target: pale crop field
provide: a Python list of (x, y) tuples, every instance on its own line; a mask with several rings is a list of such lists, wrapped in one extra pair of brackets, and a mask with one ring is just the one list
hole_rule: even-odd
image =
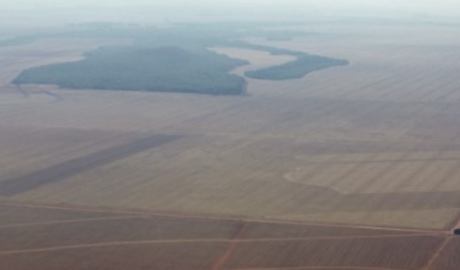
[[(104, 45), (109, 41), (95, 40), (60, 41), (50, 40), (0, 50), (2, 88), (0, 92), (0, 149), (0, 192), (3, 200), (39, 204), (59, 204), (120, 209), (134, 209), (164, 213), (193, 214), (271, 220), (447, 230), (457, 223), (460, 204), (460, 110), (458, 104), (460, 97), (460, 52), (456, 49), (460, 42), (455, 28), (427, 27), (401, 27), (391, 31), (387, 28), (355, 27), (332, 28), (317, 26), (318, 31), (329, 31), (332, 36), (340, 30), (350, 34), (335, 38), (297, 38), (291, 41), (271, 42), (259, 39), (247, 40), (255, 43), (292, 49), (347, 59), (352, 65), (315, 72), (301, 79), (282, 81), (248, 80), (248, 96), (228, 97), (179, 94), (58, 89), (51, 86), (23, 86), (23, 94), (7, 83), (22, 69), (43, 64), (80, 59), (82, 52)], [(251, 61), (251, 65), (233, 71), (240, 75), (243, 71), (285, 63), (293, 58), (234, 48), (213, 48), (216, 52)], [(14, 181), (28, 184), (27, 188), (11, 187)]]

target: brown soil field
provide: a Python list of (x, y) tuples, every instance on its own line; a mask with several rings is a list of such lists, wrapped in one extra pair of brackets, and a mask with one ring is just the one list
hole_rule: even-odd
[[(367, 239), (326, 240), (313, 240), (309, 241), (281, 242), (247, 243), (237, 245), (230, 259), (223, 269), (260, 269), (302, 267), (308, 266), (313, 267), (336, 267), (351, 266), (367, 268), (396, 269), (422, 269), (426, 263), (430, 251), (436, 248), (442, 240), (436, 237), (397, 237), (393, 238)], [(408, 252), (415, 249), (421, 250), (408, 256)]]
[[(52, 209), (44, 205), (1, 205), (0, 216), (7, 217), (9, 213), (16, 212), (21, 217), (22, 223), (17, 218), (13, 223), (0, 225), (0, 269), (36, 269), (38, 264), (42, 268), (51, 270), (63, 268), (73, 270), (88, 269), (293, 269), (420, 269), (429, 262), (438, 247), (446, 241), (450, 241), (451, 237), (441, 232), (394, 229), (363, 228), (355, 227), (262, 222), (257, 221), (158, 215), (146, 213), (117, 213), (101, 209)], [(452, 264), (450, 256), (436, 257), (436, 261), (445, 265)], [(446, 256), (454, 247), (448, 246)], [(411, 252), (410, 260), (406, 255)]]
[(432, 261), (433, 265), (432, 269), (443, 270), (454, 270), (458, 269), (459, 265), (458, 254), (460, 254), (460, 239), (458, 238), (451, 238), (446, 244), (445, 248), (439, 252), (438, 257), (434, 260)]
[[(212, 266), (213, 261), (225, 247), (225, 243), (202, 243), (189, 243), (185, 244), (171, 244), (163, 245), (151, 244), (121, 247), (113, 247), (109, 249), (102, 247), (85, 247), (76, 251), (72, 249), (33, 253), (2, 256), (0, 263), (7, 269), (27, 270), (32, 269), (36, 269), (37, 264), (45, 269), (56, 270), (65, 268), (70, 270), (97, 269), (105, 270), (146, 269), (169, 269), (186, 270), (190, 269), (195, 270), (207, 269)], [(36, 262), (32, 265), (30, 262)], [(190, 252), (194, 250), (197, 252)]]
[[(303, 269), (342, 270), (449, 270), (458, 268), (458, 242), (449, 232), (459, 224), (460, 202), (460, 78), (457, 73), (460, 66), (459, 38), (455, 27), (431, 26), (392, 27), (376, 26), (318, 26), (317, 30), (337, 35), (337, 40), (302, 37), (288, 42), (247, 39), (251, 42), (349, 59), (351, 65), (313, 73), (301, 79), (272, 82), (248, 79), (248, 96), (221, 97), (182, 94), (58, 89), (53, 86), (28, 85), (17, 88), (8, 83), (22, 70), (33, 66), (79, 59), (83, 52), (107, 44), (127, 42), (102, 40), (44, 40), (30, 44), (0, 49), (0, 204), (0, 269), (35, 269), (38, 261), (42, 269), (57, 270), (117, 269), (208, 270), (226, 269), (251, 270)], [(234, 73), (288, 61), (286, 57), (229, 48), (212, 48), (218, 52), (249, 60), (252, 64)]]

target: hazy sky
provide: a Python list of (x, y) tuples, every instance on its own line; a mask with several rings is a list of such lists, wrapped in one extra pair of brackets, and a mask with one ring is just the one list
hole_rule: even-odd
[(197, 16), (231, 17), (240, 15), (245, 16), (253, 16), (294, 17), (299, 17), (307, 15), (355, 15), (378, 16), (420, 16), (429, 15), (435, 17), (445, 16), (460, 18), (460, 0), (233, 0), (227, 1), (219, 0), (99, 0), (0, 0), (0, 14), (7, 14), (12, 10), (26, 14), (31, 11), (37, 14), (42, 10), (48, 11), (58, 9), (73, 7), (74, 15), (81, 11), (80, 16), (70, 16), (69, 18), (95, 19), (100, 11), (122, 20), (129, 20), (136, 17), (136, 11), (145, 15), (156, 16), (160, 15), (165, 17), (186, 15)]
[(389, 9), (396, 8), (407, 8), (415, 10), (422, 10), (426, 11), (439, 10), (447, 11), (453, 9), (458, 9), (460, 6), (460, 1), (456, 0), (233, 0), (229, 1), (217, 0), (110, 0), (112, 1), (104, 0), (42, 0), (0, 0), (0, 9), (24, 7), (25, 6), (57, 7), (62, 6), (82, 5), (91, 6), (96, 5), (100, 6), (139, 5), (174, 5), (179, 7), (184, 5), (191, 6), (200, 6), (204, 4), (214, 6), (212, 7), (237, 6), (243, 7), (252, 6), (260, 6), (263, 8), (277, 6), (299, 6), (303, 7), (316, 6), (323, 8), (331, 8), (350, 9), (362, 7), (385, 8)]
[(355, 8), (360, 6), (394, 8), (407, 8), (424, 10), (428, 11), (432, 9), (441, 10), (439, 9), (448, 10), (453, 8), (458, 9), (460, 6), (460, 1), (456, 0), (233, 0), (229, 1), (217, 0), (110, 0), (112, 1), (104, 0), (44, 0), (0, 0), (0, 9), (30, 6), (55, 7), (60, 6), (83, 5), (91, 6), (94, 5), (104, 6), (125, 5), (174, 5), (178, 6), (185, 5), (189, 5), (199, 6), (205, 4), (217, 7), (222, 6), (251, 6), (258, 5), (263, 7), (278, 6), (301, 6), (305, 7), (314, 5), (327, 8), (339, 8), (343, 9), (350, 8)]

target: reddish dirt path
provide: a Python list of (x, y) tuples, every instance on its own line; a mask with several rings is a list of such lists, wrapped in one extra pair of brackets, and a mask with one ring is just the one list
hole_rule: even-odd
[(246, 222), (242, 222), (238, 227), (233, 237), (230, 241), (229, 245), (227, 249), (216, 261), (211, 268), (211, 270), (218, 270), (222, 268), (231, 256), (237, 245), (238, 241), (241, 237), (245, 231), (247, 227), (247, 223)]
[(431, 270), (436, 261), (440, 256), (452, 238), (453, 237), (446, 237), (446, 238), (441, 244), (438, 249), (434, 252), (432, 256), (428, 261), (425, 267), (424, 267), (420, 270)]
[[(441, 244), (438, 249), (434, 252), (432, 256), (427, 263), (425, 267), (422, 268), (422, 270), (434, 270), (432, 268), (436, 262), (437, 260), (442, 254), (444, 250), (453, 238), (453, 236), (449, 237), (447, 237)], [(454, 225), (449, 232), (453, 234), (453, 231), (460, 226), (460, 217), (458, 217), (456, 222), (454, 222)]]

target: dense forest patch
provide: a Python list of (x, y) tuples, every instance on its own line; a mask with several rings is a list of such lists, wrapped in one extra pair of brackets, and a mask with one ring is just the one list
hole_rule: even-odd
[(244, 93), (246, 83), (244, 79), (235, 75), (227, 74), (235, 67), (246, 64), (246, 61), (234, 59), (205, 50), (195, 51), (188, 51), (177, 47), (169, 46), (153, 48), (145, 47), (131, 46), (127, 47), (106, 47), (87, 53), (85, 59), (77, 62), (56, 64), (32, 68), (22, 72), (12, 83), (17, 84), (33, 83), (40, 84), (56, 84), (63, 88), (80, 89), (104, 89), (150, 91), (175, 92), (223, 95), (235, 95)]
[(231, 58), (211, 51), (206, 48), (221, 46), (245, 48), (269, 52), (276, 55), (295, 55), (296, 60), (282, 65), (246, 72), (245, 77), (267, 80), (283, 80), (303, 77), (311, 72), (335, 66), (348, 65), (347, 61), (285, 49), (254, 44), (243, 41), (245, 37), (289, 37), (289, 39), (299, 36), (305, 37), (313, 33), (260, 30), (261, 25), (219, 24), (214, 25), (186, 24), (163, 28), (100, 23), (96, 24), (80, 25), (71, 31), (58, 33), (24, 36), (3, 41), (4, 45), (11, 45), (32, 42), (44, 38), (122, 38), (132, 40), (132, 45), (123, 47), (117, 46), (103, 47), (85, 54), (85, 59), (76, 62), (55, 64), (31, 68), (22, 72), (13, 80), (13, 84), (55, 84), (62, 88), (79, 89), (102, 89), (194, 93), (218, 95), (238, 95), (246, 92), (246, 82), (244, 78), (230, 73), (235, 68), (249, 63), (244, 60)]

